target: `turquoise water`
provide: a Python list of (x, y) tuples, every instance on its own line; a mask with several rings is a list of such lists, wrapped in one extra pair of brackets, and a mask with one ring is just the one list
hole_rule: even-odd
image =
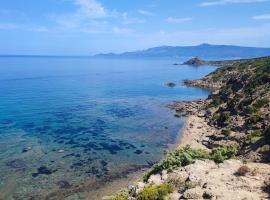
[[(178, 132), (183, 124), (182, 120), (174, 117), (173, 112), (166, 108), (166, 104), (174, 100), (188, 100), (206, 97), (209, 92), (199, 89), (186, 87), (180, 84), (182, 79), (195, 79), (203, 76), (214, 70), (214, 67), (207, 67), (173, 66), (171, 60), (103, 60), (84, 58), (21, 57), (1, 57), (0, 62), (0, 199), (58, 199), (91, 190), (90, 186), (100, 181), (108, 182), (123, 176), (129, 173), (148, 166), (162, 158), (163, 151), (174, 144), (179, 136)], [(175, 88), (166, 87), (164, 83), (172, 81), (178, 83)]]

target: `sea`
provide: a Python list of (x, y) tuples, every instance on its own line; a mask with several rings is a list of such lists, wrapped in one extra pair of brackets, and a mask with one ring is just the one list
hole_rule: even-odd
[[(85, 194), (97, 189), (97, 186), (102, 187), (103, 183), (109, 183), (114, 180), (123, 178), (129, 174), (150, 166), (162, 159), (166, 151), (170, 151), (175, 147), (181, 136), (181, 129), (184, 124), (184, 119), (175, 117), (174, 112), (165, 106), (173, 101), (199, 99), (208, 97), (209, 91), (201, 89), (184, 86), (182, 82), (185, 79), (198, 79), (213, 71), (217, 67), (209, 66), (198, 67), (182, 65), (172, 65), (176, 62), (181, 63), (185, 59), (101, 59), (86, 57), (34, 57), (28, 56), (8, 57), (2, 56), (0, 60), (0, 199), (8, 200), (41, 199), (86, 199)], [(167, 82), (173, 82), (177, 85), (173, 87), (166, 86)]]

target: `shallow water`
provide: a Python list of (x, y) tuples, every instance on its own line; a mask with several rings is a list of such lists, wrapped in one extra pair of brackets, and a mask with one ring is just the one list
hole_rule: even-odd
[[(208, 92), (204, 90), (186, 87), (180, 84), (182, 79), (195, 79), (203, 76), (214, 70), (214, 67), (208, 67), (172, 66), (173, 61), (159, 60), (108, 60), (81, 58), (23, 57), (1, 57), (0, 62), (0, 199), (60, 199), (68, 196), (72, 199), (83, 198), (84, 192), (91, 191), (91, 185), (101, 181), (108, 182), (145, 167), (161, 159), (163, 152), (176, 142), (178, 131), (184, 123), (179, 119), (175, 118), (172, 111), (166, 108), (166, 104), (174, 100), (187, 100), (206, 97)], [(176, 82), (177, 86), (173, 88), (166, 87), (165, 83), (171, 81)]]

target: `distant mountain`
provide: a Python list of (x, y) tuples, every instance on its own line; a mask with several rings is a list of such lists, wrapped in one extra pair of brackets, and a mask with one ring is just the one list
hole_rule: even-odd
[(189, 57), (193, 57), (197, 56), (204, 59), (227, 59), (244, 58), (261, 57), (270, 55), (270, 48), (245, 47), (240, 46), (226, 45), (220, 45), (202, 44), (197, 46), (164, 46), (152, 48), (145, 50), (131, 52), (127, 52), (120, 54), (108, 53), (110, 54), (101, 54), (95, 55), (95, 57), (114, 58), (172, 58)]

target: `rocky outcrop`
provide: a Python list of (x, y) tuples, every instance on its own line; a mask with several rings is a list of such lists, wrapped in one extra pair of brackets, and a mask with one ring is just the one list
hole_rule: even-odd
[[(171, 184), (174, 188), (176, 190), (167, 197), (172, 200), (187, 199), (215, 199), (222, 200), (233, 199), (237, 200), (248, 199), (268, 199), (270, 196), (266, 191), (268, 186), (270, 170), (270, 166), (268, 164), (256, 163), (243, 164), (240, 160), (227, 160), (220, 164), (216, 164), (215, 162), (208, 160), (200, 161), (202, 160), (198, 160), (193, 164), (184, 167), (180, 167), (175, 169), (171, 172), (164, 171), (160, 174), (152, 175), (149, 179), (147, 183), (140, 182), (131, 188), (130, 189), (133, 195), (130, 199), (136, 199), (136, 196), (148, 185), (154, 184), (158, 185), (165, 184)], [(238, 174), (239, 170), (244, 167), (250, 169), (247, 173), (240, 175)]]
[(207, 89), (218, 89), (220, 88), (222, 84), (218, 82), (217, 83), (207, 80), (184, 80), (183, 82), (186, 86), (197, 87)]
[(183, 63), (183, 65), (190, 65), (195, 66), (208, 65), (209, 63), (208, 62), (203, 60), (198, 57), (195, 57)]
[(167, 86), (172, 88), (176, 86), (176, 83), (170, 82), (166, 83), (166, 87)]

